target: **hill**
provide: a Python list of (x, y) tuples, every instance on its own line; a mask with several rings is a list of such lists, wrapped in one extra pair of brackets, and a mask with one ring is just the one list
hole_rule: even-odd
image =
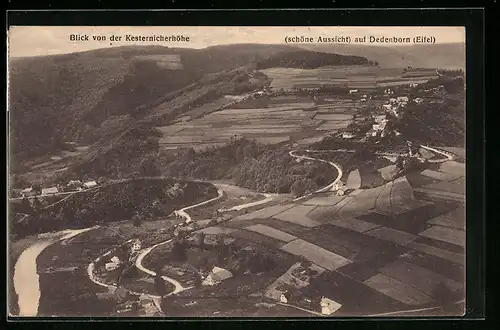
[(355, 65), (369, 64), (366, 58), (358, 56), (348, 56), (329, 53), (303, 50), (299, 50), (295, 51), (292, 51), (280, 53), (270, 56), (267, 58), (257, 62), (257, 69), (265, 69), (275, 67), (292, 68), (309, 69), (313, 69), (324, 66)]
[[(414, 92), (414, 97), (422, 96), (428, 99), (420, 104), (412, 104), (405, 109), (403, 117), (396, 127), (406, 138), (419, 143), (436, 146), (446, 146), (465, 147), (465, 94), (463, 77), (442, 77), (442, 78), (431, 80), (427, 83), (421, 86), (419, 90)], [(435, 95), (426, 96), (425, 90), (430, 91)]]
[(87, 144), (96, 142), (100, 137), (98, 133), (101, 124), (107, 120), (112, 122), (118, 117), (141, 118), (149, 109), (148, 105), (157, 102), (167, 94), (191, 85), (208, 74), (235, 69), (279, 52), (295, 48), (284, 46), (260, 45), (233, 45), (212, 47), (201, 49), (172, 48), (156, 46), (134, 46), (118, 47), (61, 55), (24, 58), (14, 58), (9, 61), (9, 96), (12, 154), (19, 159), (42, 155), (50, 151), (60, 149), (62, 141), (76, 141)]
[(385, 46), (355, 45), (345, 44), (325, 45), (327, 44), (302, 45), (299, 47), (309, 50), (347, 55), (361, 56), (378, 63), (381, 67), (394, 68), (404, 68), (410, 66), (416, 68), (460, 69), (465, 70), (465, 44), (449, 43), (451, 44), (417, 45)]

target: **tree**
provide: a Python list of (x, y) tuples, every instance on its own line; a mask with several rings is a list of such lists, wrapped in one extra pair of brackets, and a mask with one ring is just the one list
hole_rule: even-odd
[(195, 274), (194, 281), (194, 285), (195, 287), (199, 287), (202, 283), (202, 279), (200, 274), (196, 273), (198, 274)]
[(157, 294), (162, 297), (165, 296), (166, 292), (166, 287), (165, 282), (159, 272), (157, 272), (154, 281), (154, 286)]
[(21, 206), (20, 209), (22, 213), (29, 214), (33, 214), (33, 209), (29, 201), (26, 197), (24, 197), (21, 202)]
[(183, 241), (179, 240), (179, 241), (174, 242), (173, 247), (170, 254), (173, 261), (177, 261), (181, 262), (186, 260), (187, 255), (186, 254), (186, 247)]
[(142, 218), (137, 212), (133, 217), (133, 225), (137, 228), (139, 228), (142, 224)]
[(205, 240), (205, 236), (206, 236), (204, 232), (202, 231), (201, 230), (198, 234), (198, 238), (200, 249), (203, 249), (204, 248)]
[(43, 206), (39, 199), (37, 198), (39, 197), (35, 197), (33, 201), (33, 209), (35, 212), (39, 212), (43, 207)]
[(300, 196), (304, 194), (306, 190), (306, 184), (305, 180), (301, 179), (297, 179), (292, 185), (291, 187), (291, 191), (294, 196)]
[(140, 163), (139, 168), (139, 172), (142, 176), (151, 177), (160, 176), (161, 172), (157, 163), (157, 159), (152, 155), (149, 155), (143, 159)]
[(34, 183), (32, 186), (33, 191), (37, 193), (38, 194), (40, 194), (42, 190), (41, 184), (39, 183)]

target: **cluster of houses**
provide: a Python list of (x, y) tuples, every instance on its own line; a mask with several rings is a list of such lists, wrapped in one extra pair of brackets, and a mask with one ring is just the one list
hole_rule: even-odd
[(90, 180), (85, 182), (81, 182), (80, 180), (70, 180), (66, 185), (58, 184), (60, 185), (44, 188), (40, 190), (30, 187), (23, 189), (20, 193), (22, 197), (43, 196), (47, 196), (57, 194), (63, 192), (72, 192), (80, 191), (92, 188), (99, 184), (94, 180)]
[[(401, 96), (397, 97), (391, 98), (386, 102), (388, 103), (382, 105), (381, 109), (384, 113), (379, 114), (374, 117), (375, 122), (370, 130), (366, 134), (367, 137), (376, 137), (378, 136), (383, 137), (390, 133), (387, 129), (387, 125), (389, 121), (386, 114), (390, 114), (396, 118), (400, 118), (401, 116), (402, 109), (408, 105), (409, 99), (407, 96)], [(391, 133), (393, 133), (397, 136), (399, 136), (401, 132), (395, 131)]]

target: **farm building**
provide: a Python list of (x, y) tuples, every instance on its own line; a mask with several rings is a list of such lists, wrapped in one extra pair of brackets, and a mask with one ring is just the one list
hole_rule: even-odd
[(358, 92), (358, 90), (356, 89), (351, 89), (350, 91), (349, 89), (349, 94), (354, 94)]
[(79, 180), (70, 180), (67, 185), (68, 186), (73, 186), (82, 185), (82, 182)]
[(423, 102), (425, 100), (422, 98), (415, 98), (414, 101), (415, 103), (419, 104)]
[(22, 192), (20, 192), (23, 197), (28, 197), (37, 195), (36, 191), (35, 191), (30, 187), (31, 188), (26, 188), (22, 190), (20, 191)]
[(59, 189), (56, 187), (51, 187), (49, 188), (43, 188), (42, 191), (42, 195), (48, 195), (55, 194), (59, 192)]
[(395, 98), (390, 98), (389, 101), (391, 103), (396, 103), (397, 101), (397, 99)]
[(138, 239), (136, 239), (133, 243), (131, 247), (131, 252), (133, 253), (138, 252), (141, 248), (141, 241)]
[(351, 139), (355, 136), (351, 133), (349, 132), (345, 132), (342, 134), (342, 138), (347, 139)]
[(322, 297), (320, 304), (322, 312), (322, 314), (326, 315), (330, 315), (339, 309), (342, 305), (328, 298)]
[(397, 101), (400, 102), (408, 102), (409, 100), (409, 98), (405, 96), (400, 96), (402, 97), (397, 97)]
[(393, 107), (389, 104), (386, 104), (382, 105), (382, 108), (385, 110), (390, 111), (392, 108)]
[(206, 278), (203, 283), (203, 285), (209, 285), (211, 286), (216, 285), (225, 280), (232, 277), (232, 273), (229, 271), (225, 269), (215, 266), (214, 267), (211, 272)]
[(110, 262), (106, 263), (105, 266), (106, 271), (112, 271), (118, 268), (121, 262), (119, 258), (115, 256), (112, 258), (111, 258)]
[(280, 302), (285, 303), (285, 304), (288, 303), (288, 300), (286, 296), (284, 295), (286, 294), (281, 294), (280, 298)]
[(97, 186), (97, 182), (95, 181), (88, 181), (84, 183), (83, 182), (83, 186), (88, 189), (89, 188), (91, 188)]

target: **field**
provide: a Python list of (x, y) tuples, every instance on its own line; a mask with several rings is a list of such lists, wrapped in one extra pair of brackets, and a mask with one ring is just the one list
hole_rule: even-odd
[(287, 142), (291, 140), (302, 145), (310, 144), (321, 140), (324, 135), (340, 129), (346, 128), (353, 120), (353, 116), (359, 108), (367, 106), (375, 102), (360, 102), (352, 100), (332, 98), (314, 102), (313, 98), (298, 96), (274, 96), (246, 100), (236, 103), (233, 99), (227, 97), (192, 110), (188, 112), (183, 120), (172, 125), (157, 128), (165, 135), (160, 139), (160, 145), (162, 149), (172, 149), (192, 147), (196, 150), (201, 150), (211, 147), (224, 145), (234, 138), (243, 138), (252, 139), (263, 144), (278, 144)]
[(385, 87), (403, 85), (408, 85), (414, 83), (420, 84), (438, 76), (434, 69), (405, 69), (382, 68), (371, 66), (362, 66), (355, 66), (323, 67), (315, 69), (273, 68), (261, 70), (264, 74), (273, 79), (270, 88), (289, 90), (295, 88), (318, 88), (324, 85), (343, 86), (354, 89), (375, 89), (378, 87)]

